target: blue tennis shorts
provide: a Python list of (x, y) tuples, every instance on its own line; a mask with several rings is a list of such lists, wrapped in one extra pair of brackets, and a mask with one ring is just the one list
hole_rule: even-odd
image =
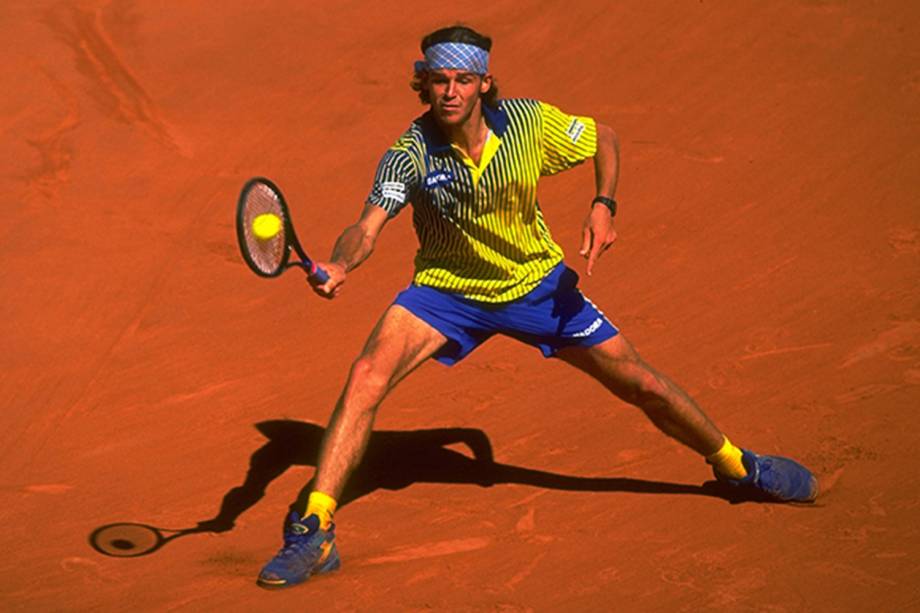
[(489, 303), (472, 300), (452, 293), (424, 286), (411, 285), (397, 296), (393, 303), (403, 307), (442, 333), (449, 341), (433, 356), (441, 363), (452, 365), (464, 358), (478, 346), (495, 334), (503, 334), (539, 348), (545, 357), (551, 357), (561, 348), (572, 346), (593, 346), (615, 336), (619, 332), (598, 308), (577, 289), (578, 276), (576, 272), (560, 263), (530, 292), (521, 298), (505, 303)]

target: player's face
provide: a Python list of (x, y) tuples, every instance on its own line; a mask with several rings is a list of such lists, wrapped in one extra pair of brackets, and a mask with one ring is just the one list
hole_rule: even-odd
[(442, 69), (430, 72), (428, 76), (428, 92), (433, 112), (440, 123), (447, 126), (458, 126), (467, 121), (479, 103), (482, 95), (486, 93), (491, 85), (491, 75), (481, 76), (470, 72), (452, 69)]

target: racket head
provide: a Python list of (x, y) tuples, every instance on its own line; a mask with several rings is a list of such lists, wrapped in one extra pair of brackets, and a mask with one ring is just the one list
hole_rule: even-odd
[[(287, 205), (279, 188), (269, 179), (262, 177), (254, 177), (245, 184), (241, 191), (238, 202), (236, 218), (237, 236), (241, 253), (248, 267), (259, 276), (268, 277), (275, 277), (281, 274), (287, 266), (290, 255), (293, 233)], [(253, 231), (253, 223), (257, 216), (270, 213), (281, 219), (281, 230), (273, 237), (266, 239), (258, 238)]]
[(96, 551), (105, 555), (115, 557), (136, 557), (152, 553), (164, 545), (167, 539), (158, 529), (144, 524), (134, 523), (116, 523), (103, 526), (93, 531), (89, 538), (90, 544)]

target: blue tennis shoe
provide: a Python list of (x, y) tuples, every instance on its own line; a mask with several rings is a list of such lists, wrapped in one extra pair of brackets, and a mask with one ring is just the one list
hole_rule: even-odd
[(338, 569), (341, 564), (335, 543), (334, 524), (326, 530), (321, 530), (319, 518), (314, 514), (302, 519), (296, 512), (292, 512), (285, 523), (284, 544), (278, 553), (262, 570), (256, 583), (263, 588), (276, 589), (295, 586), (308, 580), (312, 575), (330, 572)]
[(818, 483), (813, 474), (806, 468), (793, 460), (779, 456), (759, 455), (747, 450), (742, 450), (742, 462), (748, 473), (743, 479), (730, 479), (713, 470), (717, 480), (742, 488), (751, 488), (777, 501), (788, 502), (811, 502), (816, 499), (818, 492)]

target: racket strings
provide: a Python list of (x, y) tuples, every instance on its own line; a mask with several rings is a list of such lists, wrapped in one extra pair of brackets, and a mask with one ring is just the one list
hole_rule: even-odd
[[(260, 270), (266, 274), (276, 273), (281, 267), (284, 261), (286, 245), (285, 232), (287, 221), (285, 217), (285, 212), (279, 197), (271, 188), (263, 183), (254, 183), (245, 196), (243, 207), (243, 227), (245, 238), (245, 247), (253, 264)], [(268, 214), (277, 216), (281, 221), (281, 231), (272, 237), (265, 239), (256, 236), (253, 230), (253, 224), (257, 216)]]

